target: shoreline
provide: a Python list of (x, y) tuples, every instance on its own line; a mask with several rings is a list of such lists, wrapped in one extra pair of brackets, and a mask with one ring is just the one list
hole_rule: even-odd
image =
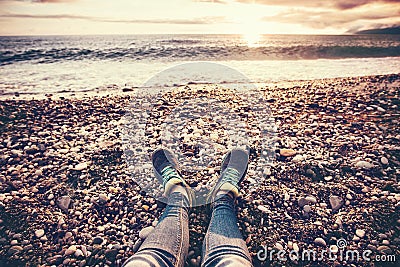
[[(57, 99), (84, 99), (96, 97), (118, 97), (131, 96), (136, 91), (142, 89), (147, 90), (151, 88), (142, 88), (139, 86), (124, 86), (120, 87), (116, 85), (110, 85), (110, 87), (115, 87), (116, 89), (87, 90), (83, 91), (71, 92), (39, 93), (35, 94), (18, 92), (5, 94), (0, 94), (0, 101), (15, 100), (21, 100), (28, 101), (32, 100)], [(341, 80), (346, 81), (354, 80), (352, 81), (371, 79), (376, 79), (388, 77), (394, 77), (400, 75), (400, 73), (392, 73), (388, 74), (382, 74), (362, 76), (338, 77), (332, 78), (312, 79), (290, 80), (251, 83), (259, 89), (270, 88), (272, 89), (284, 87), (291, 88), (304, 85), (304, 84), (319, 83), (339, 83)], [(166, 87), (172, 89), (178, 87), (183, 87), (187, 85), (196, 86), (206, 86), (211, 84), (207, 83), (188, 82), (190, 83), (173, 85)], [(220, 83), (220, 85), (232, 84), (236, 83)], [(164, 89), (165, 87), (156, 87), (153, 89)]]
[[(259, 86), (278, 126), (276, 156), (272, 166), (264, 170), (259, 190), (250, 192), (248, 182), (243, 186), (242, 197), (238, 199), (238, 222), (256, 266), (262, 266), (256, 256), (261, 245), (288, 251), (295, 248), (320, 250), (333, 247), (340, 238), (346, 239), (349, 248), (373, 251), (373, 255), (395, 255), (400, 260), (399, 218), (400, 188), (399, 174), (400, 136), (398, 129), (400, 114), (400, 74), (283, 82)], [(133, 92), (120, 92), (115, 95), (93, 95), (74, 97), (54, 95), (50, 98), (30, 100), (17, 99), (0, 100), (0, 151), (0, 263), (21, 265), (24, 261), (34, 265), (49, 265), (92, 266), (97, 265), (118, 266), (134, 252), (142, 241), (138, 234), (142, 229), (155, 226), (163, 210), (164, 205), (142, 191), (137, 181), (132, 180), (124, 159), (120, 128), (126, 107), (134, 99)], [(203, 207), (196, 207), (190, 218), (190, 251), (186, 266), (198, 266), (202, 240), (207, 229), (208, 215)], [(289, 260), (287, 266), (316, 266), (311, 263)], [(324, 260), (317, 266), (336, 266), (340, 263)], [(374, 266), (372, 262), (359, 261), (354, 266)], [(257, 173), (249, 171), (248, 180), (256, 177)], [(211, 166), (217, 176), (219, 167)], [(275, 259), (272, 266), (283, 264)], [(205, 85), (189, 85), (197, 88)]]

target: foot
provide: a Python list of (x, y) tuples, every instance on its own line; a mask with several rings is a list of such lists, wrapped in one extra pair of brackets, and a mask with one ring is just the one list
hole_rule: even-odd
[(221, 174), (218, 181), (214, 187), (211, 191), (210, 195), (212, 202), (217, 194), (230, 194), (234, 197), (237, 197), (239, 194), (239, 186), (241, 182), (244, 178), (246, 174), (248, 166), (249, 156), (248, 152), (241, 149), (235, 148), (227, 153), (224, 158), (221, 167)]
[(174, 155), (169, 150), (165, 149), (158, 149), (153, 152), (152, 159), (153, 169), (156, 177), (160, 182), (163, 186), (165, 195), (168, 196), (174, 191), (182, 191), (184, 189), (191, 205), (193, 206), (194, 197), (193, 192), (191, 188), (185, 181), (182, 177), (178, 170), (178, 162)]

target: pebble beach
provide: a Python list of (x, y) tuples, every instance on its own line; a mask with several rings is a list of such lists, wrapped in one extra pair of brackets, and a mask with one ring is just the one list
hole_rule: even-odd
[[(250, 170), (237, 201), (238, 222), (256, 266), (396, 266), (400, 260), (400, 134), (399, 130), (400, 110), (400, 74), (283, 82), (261, 86), (262, 98), (268, 105), (276, 126), (274, 159), (269, 167), (259, 172)], [(0, 266), (121, 266), (124, 261), (136, 252), (140, 245), (157, 224), (165, 205), (142, 190), (139, 181), (133, 179), (127, 164), (123, 146), (121, 129), (126, 108), (134, 99), (133, 91), (126, 89), (118, 95), (67, 97), (51, 96), (34, 100), (12, 97), (0, 100)], [(328, 250), (337, 255), (342, 248), (361, 251), (370, 250), (372, 261), (360, 260), (341, 261), (325, 258), (319, 261), (303, 261), (296, 257), (281, 261), (276, 259), (261, 261), (256, 254), (263, 248), (300, 252), (307, 249), (318, 251)], [(205, 206), (194, 207), (190, 216), (190, 248), (186, 266), (199, 266), (202, 242), (209, 222), (209, 215)], [(149, 150), (157, 147), (159, 134), (148, 132)], [(218, 161), (208, 166), (206, 175), (219, 177)], [(373, 259), (378, 255), (394, 256), (397, 261), (379, 262)], [(257, 141), (248, 144), (254, 153), (252, 160), (257, 157)], [(261, 181), (256, 190), (251, 190), (250, 182)], [(163, 121), (152, 120), (151, 128), (157, 128)], [(173, 109), (173, 104), (161, 105), (162, 110)], [(192, 185), (198, 183), (193, 177), (186, 177)], [(203, 88), (205, 94), (220, 90)], [(346, 241), (345, 247), (338, 247), (338, 240)], [(193, 152), (188, 147), (187, 156), (191, 158)], [(224, 142), (219, 142), (223, 153)]]

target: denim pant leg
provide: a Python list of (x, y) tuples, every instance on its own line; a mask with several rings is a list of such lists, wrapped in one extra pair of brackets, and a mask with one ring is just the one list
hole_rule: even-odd
[(130, 267), (137, 266), (142, 267), (152, 266), (156, 267), (173, 266), (184, 266), (189, 246), (188, 212), (189, 203), (186, 197), (179, 192), (170, 194), (167, 206), (156, 227), (145, 240), (137, 252), (124, 263), (123, 267)]
[(203, 243), (203, 249), (202, 266), (230, 266), (234, 267), (239, 266), (252, 266), (250, 254), (249, 253), (245, 242), (237, 224), (237, 220), (233, 198), (223, 194), (222, 196), (218, 197), (213, 204), (213, 209), (210, 224)]

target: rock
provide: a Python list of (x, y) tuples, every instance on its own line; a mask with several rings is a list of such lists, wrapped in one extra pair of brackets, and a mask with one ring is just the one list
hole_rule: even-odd
[(269, 211), (270, 210), (266, 207), (262, 205), (259, 205), (257, 208), (264, 213), (268, 213)]
[(393, 253), (391, 249), (389, 249), (391, 248), (385, 245), (381, 245), (383, 246), (379, 246), (377, 249), (378, 251), (383, 253), (386, 254), (391, 254)]
[(101, 205), (102, 205), (106, 204), (109, 199), (109, 198), (106, 194), (102, 193), (100, 194), (99, 194), (97, 203)]
[(315, 238), (314, 243), (314, 244), (325, 247), (326, 245), (326, 241), (322, 238), (318, 237), (320, 238)]
[(65, 249), (64, 255), (67, 256), (74, 254), (75, 254), (76, 250), (77, 252), (77, 247), (75, 245), (71, 245), (66, 251)]
[(105, 255), (108, 260), (113, 261), (114, 261), (118, 253), (118, 250), (116, 249), (108, 249), (105, 251)]
[(284, 249), (284, 247), (282, 245), (282, 243), (281, 245), (278, 241), (275, 245), (275, 249), (276, 248), (281, 251), (285, 250)]
[(342, 198), (338, 196), (332, 195), (331, 197), (330, 195), (329, 201), (333, 211), (337, 211), (338, 210), (343, 206), (344, 202)]
[(92, 243), (93, 241), (93, 244), (102, 244), (104, 240), (103, 239), (102, 237), (97, 236), (93, 239)]
[(387, 165), (389, 162), (387, 158), (385, 157), (383, 157), (380, 159), (382, 164)]
[(361, 238), (363, 238), (365, 235), (365, 231), (361, 229), (357, 229), (356, 231), (356, 235)]
[(71, 198), (67, 195), (60, 197), (57, 199), (57, 204), (61, 210), (66, 211), (68, 211), (68, 209), (70, 205), (71, 201)]
[(300, 249), (297, 243), (293, 243), (293, 249), (295, 252), (299, 252)]
[(329, 247), (329, 251), (335, 254), (339, 251), (339, 249), (337, 245), (332, 245)]
[(45, 232), (43, 229), (39, 229), (35, 231), (35, 236), (38, 238), (42, 238), (40, 237), (44, 236)]
[(355, 167), (365, 169), (370, 169), (374, 167), (374, 165), (369, 162), (365, 161), (358, 161), (355, 165)]
[(308, 213), (312, 212), (311, 211), (311, 207), (309, 205), (305, 205), (303, 208), (304, 211)]
[(301, 162), (305, 159), (304, 158), (302, 155), (296, 155), (296, 156), (292, 158), (292, 162), (299, 163), (297, 162)]
[(13, 246), (11, 247), (10, 247), (7, 253), (9, 255), (13, 255), (21, 251), (23, 251), (23, 248), (20, 246)]
[(307, 169), (306, 172), (306, 176), (307, 176), (314, 179), (318, 176), (317, 175), (312, 169)]
[(279, 151), (280, 155), (286, 157), (290, 157), (295, 155), (298, 153), (294, 150), (290, 149), (280, 149)]
[(148, 238), (147, 237), (154, 229), (154, 227), (152, 226), (148, 226), (150, 227), (146, 227), (142, 229), (139, 233), (139, 237), (142, 239)]
[(81, 249), (77, 249), (75, 253), (74, 254), (75, 257), (77, 258), (84, 257), (84, 254)]
[(81, 171), (87, 168), (88, 166), (89, 165), (85, 162), (77, 164), (74, 168), (74, 170)]
[(308, 196), (304, 199), (307, 199), (305, 200), (309, 202), (308, 203), (316, 204), (317, 203), (317, 199), (315, 197), (311, 196)]

